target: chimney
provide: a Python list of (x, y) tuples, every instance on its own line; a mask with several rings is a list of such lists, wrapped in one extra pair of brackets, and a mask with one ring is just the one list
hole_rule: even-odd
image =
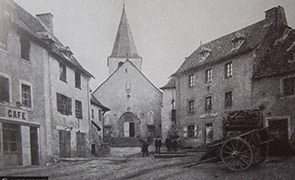
[(269, 20), (273, 22), (277, 25), (279, 26), (280, 25), (287, 25), (287, 21), (285, 13), (284, 8), (280, 6), (276, 7), (270, 9), (266, 11), (265, 12), (265, 19)]
[(47, 30), (52, 34), (53, 34), (53, 15), (50, 13), (45, 13), (43, 14), (37, 14), (36, 17), (45, 25)]

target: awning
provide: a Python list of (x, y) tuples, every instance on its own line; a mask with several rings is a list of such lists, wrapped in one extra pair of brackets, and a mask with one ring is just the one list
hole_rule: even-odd
[(101, 128), (98, 126), (100, 125), (98, 125), (93, 121), (90, 122), (97, 128), (97, 131), (101, 131)]

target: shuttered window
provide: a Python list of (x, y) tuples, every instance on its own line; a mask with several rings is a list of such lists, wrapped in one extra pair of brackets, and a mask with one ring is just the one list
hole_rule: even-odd
[(28, 39), (22, 37), (20, 38), (21, 54), (21, 58), (25, 60), (28, 60), (29, 62), (30, 58), (30, 43)]
[(188, 136), (187, 130), (188, 132), (188, 127), (187, 126), (183, 126), (183, 136), (186, 137)]
[(189, 138), (193, 138), (194, 136), (194, 125), (189, 125), (187, 129), (188, 129), (188, 136)]
[(82, 105), (81, 101), (76, 100), (75, 103), (75, 113), (77, 118), (82, 119)]
[(9, 90), (9, 79), (2, 76), (0, 76), (0, 103), (1, 101), (5, 102), (9, 102), (10, 97)]
[(26, 107), (32, 107), (31, 92), (31, 87), (29, 85), (23, 84), (21, 85), (22, 101), (22, 105)]
[(76, 72), (75, 73), (75, 87), (81, 89), (81, 77), (80, 73)]
[(291, 77), (293, 78), (288, 78), (283, 80), (283, 87), (284, 95), (286, 96), (295, 95), (295, 77)]
[(61, 94), (57, 93), (57, 111), (63, 114), (67, 115), (71, 115), (72, 113), (72, 107), (71, 98), (68, 97)]

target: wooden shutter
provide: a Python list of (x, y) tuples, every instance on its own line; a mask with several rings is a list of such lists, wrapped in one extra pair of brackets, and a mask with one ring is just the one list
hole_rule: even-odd
[(186, 137), (187, 137), (188, 133), (187, 135), (187, 130), (188, 130), (187, 126), (183, 126), (183, 136)]
[(198, 138), (199, 125), (198, 127), (198, 125), (194, 125), (194, 137), (197, 138)]
[(0, 101), (10, 102), (9, 101), (9, 82), (8, 78), (2, 77), (0, 77)]

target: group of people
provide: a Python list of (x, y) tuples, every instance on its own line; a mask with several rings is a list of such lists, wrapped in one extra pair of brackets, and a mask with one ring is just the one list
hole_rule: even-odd
[[(168, 136), (165, 140), (165, 145), (167, 149), (167, 151), (171, 152), (169, 151), (172, 151), (170, 150), (177, 151), (178, 144), (177, 143), (177, 139), (169, 137)], [(156, 152), (155, 150), (156, 155), (157, 154), (160, 154), (161, 147), (162, 145), (162, 141), (160, 137), (158, 135), (156, 139), (155, 137), (154, 143)], [(143, 156), (148, 156), (149, 154), (148, 149), (149, 145), (148, 141), (149, 142), (147, 138), (147, 141), (141, 141), (142, 143), (142, 148), (141, 146), (142, 152), (142, 156), (145, 157)], [(151, 142), (150, 143), (151, 145)]]

